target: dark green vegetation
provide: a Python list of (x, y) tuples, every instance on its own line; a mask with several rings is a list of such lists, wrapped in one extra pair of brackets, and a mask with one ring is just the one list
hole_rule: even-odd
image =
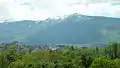
[[(2, 51), (1, 49), (0, 56), (0, 68), (120, 68), (120, 44), (118, 43), (114, 43), (110, 44), (104, 48), (97, 48), (99, 47), (94, 48), (80, 47), (81, 48), (70, 46), (69, 45), (66, 49), (62, 50), (47, 50), (37, 51), (33, 51), (31, 50), (27, 52), (23, 50), (22, 49), (20, 45), (14, 44), (7, 46), (6, 45)], [(23, 45), (21, 46), (26, 46), (24, 45)], [(1, 45), (3, 45), (2, 43)]]
[(94, 46), (100, 45), (101, 47), (101, 44), (108, 43), (110, 41), (114, 42), (119, 42), (120, 40), (120, 20), (119, 18), (115, 18), (99, 17), (86, 16), (78, 14), (72, 14), (74, 15), (70, 15), (63, 18), (55, 19), (50, 19), (50, 18), (43, 21), (27, 21), (29, 20), (20, 21), (8, 22), (0, 23), (0, 41), (7, 42), (16, 41), (20, 41), (21, 43), (28, 44), (89, 44), (90, 46), (96, 45)]

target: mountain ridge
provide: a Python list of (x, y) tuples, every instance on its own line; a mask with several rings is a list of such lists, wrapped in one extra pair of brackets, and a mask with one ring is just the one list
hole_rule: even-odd
[(95, 16), (85, 15), (78, 13), (73, 13), (73, 14), (61, 16), (51, 17), (49, 17), (43, 20), (4, 20), (0, 21), (0, 23), (6, 23), (4, 22), (8, 23), (11, 22), (9, 23), (13, 22), (26, 21), (32, 21), (36, 22), (50, 20), (56, 20), (63, 19), (67, 18), (71, 16), (78, 16), (82, 18), (83, 17), (98, 18), (109, 18), (116, 19), (120, 19), (120, 18), (116, 17), (112, 17), (102, 16)]
[(74, 15), (70, 15), (61, 19), (53, 19), (49, 18), (45, 20), (40, 21), (36, 21), (26, 20), (10, 22), (0, 23), (0, 33), (1, 33), (0, 37), (0, 41), (3, 42), (20, 41), (21, 43), (30, 44), (91, 44), (99, 42), (103, 43), (104, 42), (106, 43), (112, 40), (116, 42), (120, 41), (120, 26), (119, 28), (120, 22), (120, 18), (100, 17), (96, 16), (86, 16), (79, 14), (72, 14)]

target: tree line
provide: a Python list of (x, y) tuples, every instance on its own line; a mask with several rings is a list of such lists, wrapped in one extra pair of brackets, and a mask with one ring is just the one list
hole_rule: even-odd
[(17, 46), (15, 45), (10, 46), (0, 52), (0, 68), (120, 68), (120, 44), (118, 43), (112, 43), (110, 44), (109, 44), (103, 48), (95, 47), (97, 48), (92, 48), (82, 47), (78, 48), (73, 46), (69, 46), (67, 49), (63, 50), (55, 50), (41, 51), (29, 52), (19, 51), (17, 50)]

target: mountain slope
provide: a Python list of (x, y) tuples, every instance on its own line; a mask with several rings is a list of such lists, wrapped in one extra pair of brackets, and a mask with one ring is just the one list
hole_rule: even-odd
[(15, 40), (23, 42), (21, 43), (34, 44), (92, 44), (98, 42), (105, 42), (105, 43), (111, 40), (116, 41), (120, 41), (120, 19), (118, 18), (112, 18), (102, 17), (86, 16), (78, 14), (73, 14), (66, 17), (57, 19), (47, 19), (43, 21), (39, 21), (38, 20), (36, 24), (35, 22), (37, 21), (27, 21), (28, 20), (12, 22), (1, 23), (0, 26), (0, 41), (7, 42), (13, 41)]

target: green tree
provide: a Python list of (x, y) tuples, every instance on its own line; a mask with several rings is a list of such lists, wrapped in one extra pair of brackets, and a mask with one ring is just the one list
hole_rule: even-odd
[(105, 57), (99, 57), (101, 58), (96, 58), (92, 63), (90, 67), (91, 68), (115, 68), (115, 62), (114, 64), (113, 60), (111, 60)]
[(2, 51), (0, 54), (0, 68), (7, 68), (9, 64), (8, 63), (6, 53), (5, 55)]
[(109, 46), (105, 48), (105, 53), (109, 58), (114, 59), (119, 58), (120, 56), (120, 44), (116, 43), (111, 43), (113, 44), (107, 45)]

